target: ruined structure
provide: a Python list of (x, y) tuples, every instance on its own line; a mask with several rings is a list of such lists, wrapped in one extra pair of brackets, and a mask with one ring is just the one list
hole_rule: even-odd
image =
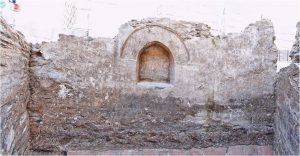
[(300, 125), (299, 121), (300, 113), (300, 101), (299, 97), (300, 91), (300, 84), (299, 86), (300, 80), (299, 71), (300, 39), (300, 22), (298, 22), (297, 27), (297, 32), (295, 38), (296, 40), (291, 51), (291, 59), (294, 61), (291, 65), (283, 69), (281, 69), (277, 76), (275, 87), (276, 99), (276, 106), (275, 121), (274, 132), (275, 130), (274, 145), (275, 153), (282, 155), (300, 155)]
[(1, 30), (0, 42), (1, 46), (0, 53), (0, 75), (1, 77), (0, 82), (1, 104), (0, 102), (1, 112), (1, 121), (0, 119), (1, 127), (1, 144), (1, 153), (6, 154), (24, 154), (29, 148), (29, 124), (27, 106), (30, 100), (29, 74), (30, 45), (26, 42), (25, 42), (22, 34), (12, 29), (7, 25), (3, 19), (1, 19), (0, 22), (1, 27), (0, 32)]
[[(33, 45), (30, 54), (28, 44), (19, 36), (17, 40), (7, 41), (13, 37), (8, 35), (7, 39), (1, 41), (1, 86), (8, 85), (6, 90), (1, 89), (1, 96), (7, 97), (7, 101), (1, 101), (1, 134), (4, 139), (2, 147), (4, 153), (23, 153), (27, 149), (30, 139), (30, 149), (36, 151), (55, 152), (83, 150), (127, 149), (146, 148), (162, 148), (183, 149), (213, 147), (225, 147), (235, 145), (273, 145), (274, 129), (273, 125), (275, 109), (275, 100), (280, 96), (275, 96), (274, 84), (276, 79), (276, 63), (277, 51), (274, 41), (275, 37), (272, 23), (268, 20), (262, 20), (250, 25), (238, 34), (229, 34), (225, 36), (213, 36), (210, 32), (210, 27), (204, 24), (164, 19), (146, 19), (141, 21), (131, 21), (121, 26), (118, 35), (114, 38), (89, 38), (61, 35), (58, 41)], [(7, 73), (15, 74), (19, 77), (3, 83), (2, 78), (11, 79)], [(13, 68), (11, 58), (2, 56), (14, 55), (13, 59), (20, 60)], [(7, 28), (1, 30), (2, 34), (18, 34)], [(2, 114), (9, 116), (11, 112), (18, 112), (13, 118), (2, 118)], [(15, 132), (19, 128), (25, 129), (22, 134)], [(21, 146), (17, 143), (20, 137), (24, 142)], [(15, 82), (23, 85), (15, 85), (11, 82)], [(276, 88), (282, 87), (278, 82)], [(18, 49), (18, 53), (14, 53), (14, 49)], [(8, 90), (13, 91), (8, 95)]]

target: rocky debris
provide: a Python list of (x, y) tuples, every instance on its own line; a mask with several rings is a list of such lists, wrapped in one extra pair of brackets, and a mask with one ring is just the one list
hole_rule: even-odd
[(0, 75), (1, 79), (0, 83), (1, 89), (0, 91), (1, 95), (1, 101), (0, 105), (1, 109), (1, 154), (6, 155), (17, 154), (15, 155), (24, 154), (28, 151), (29, 143), (29, 132), (28, 117), (26, 108), (30, 98), (29, 83), (28, 67), (30, 54), (30, 46), (25, 40), (23, 35), (19, 32), (11, 28), (6, 22), (3, 18), (0, 18), (0, 35), (1, 33), (0, 42)]
[(118, 150), (98, 151), (68, 151), (67, 154), (71, 156), (76, 155), (139, 155), (143, 156), (156, 155), (164, 155), (173, 156), (184, 155), (188, 156), (190, 155), (194, 156), (207, 155), (273, 155), (272, 147), (270, 146), (266, 146), (244, 145), (238, 145), (240, 146), (219, 147), (213, 147), (197, 149), (195, 148), (189, 150), (179, 149), (137, 149)]
[(296, 34), (295, 37), (295, 41), (293, 45), (292, 49), (290, 53), (290, 57), (293, 62), (296, 63), (300, 63), (300, 21), (299, 21), (296, 26), (297, 28)]

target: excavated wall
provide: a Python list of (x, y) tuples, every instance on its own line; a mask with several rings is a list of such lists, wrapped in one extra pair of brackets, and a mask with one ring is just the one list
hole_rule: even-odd
[(28, 107), (30, 118), (30, 130), (33, 150), (52, 151), (86, 150), (136, 148), (198, 148), (214, 146), (247, 145), (251, 144), (262, 145), (271, 145), (273, 140), (273, 117), (275, 109), (274, 85), (275, 79), (277, 50), (274, 42), (275, 38), (273, 26), (269, 20), (262, 20), (251, 24), (239, 34), (228, 34), (224, 36), (213, 36), (210, 32), (210, 27), (204, 24), (164, 19), (147, 19), (140, 21), (131, 21), (121, 26), (119, 33), (115, 38), (89, 38), (61, 35), (58, 41), (39, 44), (32, 51), (30, 85), (32, 89), (31, 101)]
[(0, 132), (1, 133), (0, 152), (1, 155), (19, 155), (26, 154), (29, 148), (29, 125), (28, 114), (26, 108), (30, 98), (29, 79), (29, 70), (30, 46), (25, 40), (22, 34), (10, 28), (4, 19), (0, 18), (0, 45), (1, 43), (0, 52), (0, 96), (0, 109), (1, 117), (0, 121), (1, 125)]
[(285, 68), (281, 69), (277, 76), (275, 88), (276, 104), (276, 112), (274, 117), (275, 122), (274, 129), (275, 134), (274, 135), (274, 150), (276, 154), (281, 155), (299, 155), (300, 153), (300, 119), (299, 120), (300, 114), (300, 101), (299, 97), (300, 91), (300, 80), (299, 70), (300, 72), (299, 66), (300, 60), (299, 62), (300, 50), (300, 21), (297, 25), (297, 30), (295, 38), (296, 40), (292, 48), (290, 57), (293, 62), (291, 65)]

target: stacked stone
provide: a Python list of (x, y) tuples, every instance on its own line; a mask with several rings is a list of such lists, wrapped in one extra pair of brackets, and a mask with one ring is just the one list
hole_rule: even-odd
[(21, 32), (15, 30), (10, 27), (3, 18), (0, 18), (0, 23), (1, 27), (0, 28), (1, 36), (0, 45), (1, 43), (1, 48), (7, 48), (5, 49), (14, 48), (18, 48), (22, 50), (24, 51), (22, 52), (28, 53), (30, 50), (30, 45), (25, 41), (24, 36)]
[(1, 118), (1, 126), (0, 130), (1, 136), (0, 151), (0, 155), (22, 154), (26, 154), (29, 144), (28, 117), (26, 109), (28, 103), (30, 98), (28, 68), (29, 61), (30, 55), (30, 46), (25, 40), (23, 35), (19, 32), (12, 29), (6, 22), (3, 18), (0, 18), (0, 34), (1, 32), (0, 41), (0, 76), (1, 96), (0, 100)]

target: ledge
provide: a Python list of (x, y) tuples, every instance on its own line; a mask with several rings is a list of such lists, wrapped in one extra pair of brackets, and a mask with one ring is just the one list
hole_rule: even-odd
[(163, 82), (153, 82), (141, 81), (143, 82), (138, 82), (137, 85), (143, 87), (148, 88), (159, 89), (163, 89), (170, 88), (174, 87), (172, 84)]

